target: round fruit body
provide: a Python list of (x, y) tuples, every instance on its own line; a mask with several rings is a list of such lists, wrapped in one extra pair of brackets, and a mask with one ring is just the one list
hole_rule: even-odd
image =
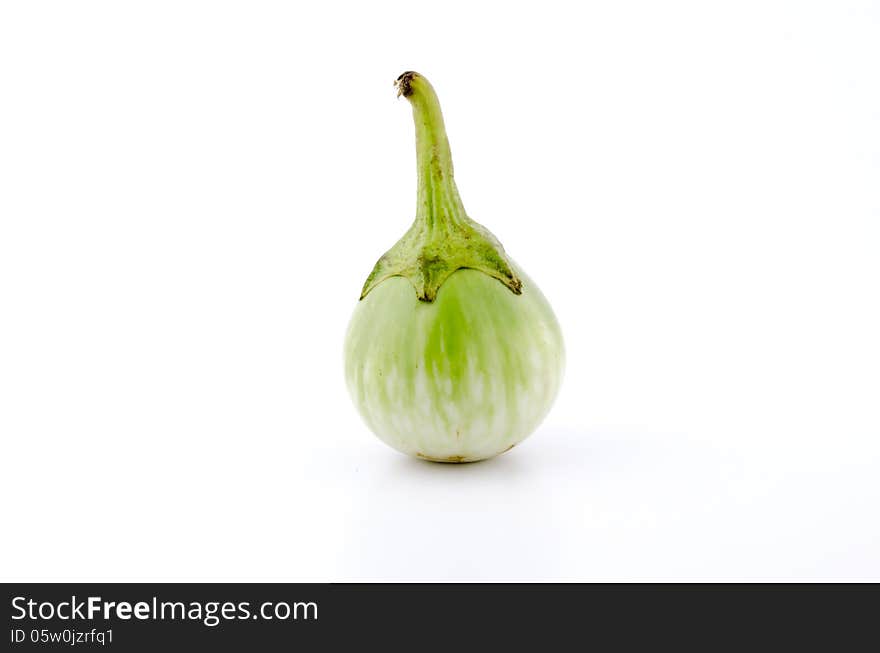
[(523, 287), (519, 296), (490, 276), (473, 269), (459, 269), (446, 280), (432, 303), (418, 301), (411, 282), (401, 277), (390, 277), (371, 290), (356, 306), (345, 341), (345, 374), (351, 397), (368, 426), (383, 442), (406, 454), (438, 462), (468, 462), (489, 458), (508, 450), (531, 434), (549, 411), (561, 383), (564, 367), (564, 347), (560, 328), (550, 306), (536, 285), (517, 268)]

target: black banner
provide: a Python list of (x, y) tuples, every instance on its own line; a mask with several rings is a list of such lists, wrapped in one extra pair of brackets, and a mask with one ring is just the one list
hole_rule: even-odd
[(103, 650), (126, 651), (187, 650), (289, 650), (296, 646), (335, 647), (359, 642), (380, 645), (428, 642), (487, 642), (496, 647), (504, 642), (545, 641), (628, 644), (703, 644), (709, 651), (723, 643), (790, 645), (798, 640), (840, 648), (844, 641), (867, 644), (877, 638), (872, 629), (880, 609), (880, 589), (875, 585), (703, 585), (385, 584), (29, 584), (4, 584), (7, 650)]

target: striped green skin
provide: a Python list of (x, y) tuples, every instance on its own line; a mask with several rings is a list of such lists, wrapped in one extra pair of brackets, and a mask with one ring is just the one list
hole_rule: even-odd
[(345, 373), (351, 397), (368, 426), (383, 442), (406, 454), (443, 462), (467, 462), (489, 458), (508, 450), (532, 433), (549, 411), (561, 383), (564, 367), (564, 346), (560, 329), (550, 306), (535, 284), (516, 268), (523, 282), (522, 295), (516, 295), (501, 283), (483, 272), (460, 268), (445, 281), (433, 303), (419, 302), (410, 281), (398, 276), (384, 280), (358, 303), (350, 323), (345, 344)]

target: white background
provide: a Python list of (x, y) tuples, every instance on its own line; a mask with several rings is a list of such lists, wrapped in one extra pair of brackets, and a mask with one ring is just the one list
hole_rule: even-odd
[[(6, 579), (505, 580), (877, 579), (880, 571), (880, 7), (869, 2), (471, 3), (6, 2), (0, 12), (0, 576)], [(462, 197), (471, 216), (491, 228), (549, 298), (567, 337), (568, 365), (563, 391), (545, 424), (516, 451), (486, 463), (448, 467), (411, 460), (386, 447), (363, 426), (345, 392), (340, 351), (347, 322), (372, 263), (409, 227), (416, 203), (411, 108), (395, 97), (391, 82), (407, 68), (427, 75), (443, 102)]]

